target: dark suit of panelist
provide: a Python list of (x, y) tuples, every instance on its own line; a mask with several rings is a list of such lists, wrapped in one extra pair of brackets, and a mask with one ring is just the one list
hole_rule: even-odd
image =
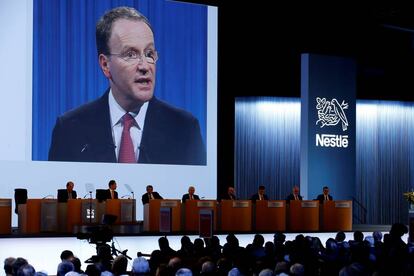
[[(58, 202), (67, 202), (69, 198), (69, 192), (65, 189), (60, 189), (58, 190), (58, 194), (57, 196)], [(71, 199), (75, 199), (77, 198), (77, 194), (75, 190), (71, 191)]]
[[(149, 102), (145, 120), (143, 134), (140, 146), (139, 163), (197, 165), (206, 165), (206, 150), (201, 135), (198, 120), (186, 111), (176, 108), (153, 97)], [(97, 162), (117, 162), (112, 134), (108, 97), (109, 89), (103, 96), (96, 100), (64, 114), (57, 119), (53, 132), (51, 145), (49, 151), (49, 161), (58, 161)]]
[[(292, 200), (296, 200), (294, 194), (289, 194), (286, 198), (287, 203), (288, 203)], [(301, 200), (302, 200), (302, 196), (301, 195), (297, 195), (298, 199), (297, 200)]]
[[(321, 195), (318, 195), (316, 200), (317, 200), (322, 204), (325, 200), (325, 195), (323, 194), (319, 194)], [(326, 195), (328, 196), (328, 200), (331, 201), (333, 200), (333, 197), (330, 195)]]
[[(185, 193), (182, 197), (182, 202), (185, 203), (185, 201), (190, 199), (190, 195), (188, 192), (186, 195)], [(195, 194), (193, 194), (192, 196), (193, 198), (191, 199), (196, 200), (200, 200), (199, 196)]]
[[(149, 193), (146, 193), (142, 195), (142, 203), (144, 204), (149, 203), (150, 198)], [(153, 199), (163, 199), (159, 194), (158, 192), (152, 192), (152, 195)]]
[[(105, 198), (108, 199), (112, 199), (111, 195), (111, 193), (110, 189), (106, 189), (108, 190), (105, 190)], [(114, 191), (113, 190), (114, 197), (113, 199), (118, 199), (118, 192)]]
[[(254, 202), (260, 200), (260, 196), (257, 192), (256, 194), (252, 195), (250, 199), (251, 200)], [(263, 197), (262, 200), (268, 200), (268, 196), (265, 194), (263, 194), (262, 197)]]

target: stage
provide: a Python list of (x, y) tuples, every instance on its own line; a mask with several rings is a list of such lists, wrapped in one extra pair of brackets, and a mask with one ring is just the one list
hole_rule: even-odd
[[(24, 237), (16, 235), (0, 238), (0, 260), (2, 263), (6, 257), (24, 257), (35, 267), (36, 271), (44, 271), (50, 274), (56, 274), (57, 268), (60, 261), (60, 253), (67, 249), (72, 251), (82, 262), (82, 269), (86, 269), (87, 264), (83, 262), (96, 253), (94, 244), (89, 244), (87, 240), (81, 240), (74, 237)], [(128, 249), (127, 255), (135, 259), (138, 251), (145, 254), (150, 254), (153, 250), (158, 249), (158, 236), (138, 235), (140, 236), (115, 236), (113, 240), (115, 248), (121, 251)], [(365, 236), (371, 236), (373, 230), (380, 231), (384, 234), (388, 232), (390, 226), (381, 225), (377, 226), (374, 225), (370, 226), (355, 226), (353, 230), (362, 230)], [(241, 246), (245, 246), (252, 242), (254, 234), (236, 234)], [(168, 239), (172, 248), (177, 250), (181, 247), (180, 242), (182, 235), (168, 235)], [(304, 233), (302, 234), (319, 237), (324, 245), (328, 238), (334, 238), (336, 233), (330, 232), (328, 233)], [(273, 233), (264, 233), (265, 242), (269, 241), (273, 241)], [(286, 240), (293, 240), (298, 233), (286, 233)], [(226, 234), (218, 234), (222, 246), (226, 241)], [(346, 232), (346, 240), (353, 239), (353, 232)], [(188, 235), (193, 242), (197, 235)], [(408, 235), (404, 235), (403, 240), (407, 241)], [(4, 270), (1, 269), (0, 275), (4, 275)], [(129, 261), (129, 270), (133, 261)]]

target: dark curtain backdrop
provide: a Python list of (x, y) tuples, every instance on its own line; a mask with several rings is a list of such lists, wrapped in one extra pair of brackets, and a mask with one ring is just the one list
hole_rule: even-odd
[[(414, 188), (414, 147), (413, 143), (414, 133), (414, 103), (378, 101), (358, 101), (357, 103), (356, 126), (356, 198), (367, 209), (366, 223), (373, 224), (391, 224), (395, 222), (401, 222), (406, 223), (408, 218), (408, 204), (401, 194)], [(274, 98), (252, 97), (236, 99), (235, 134), (235, 185), (238, 195), (242, 198), (248, 198), (257, 191), (257, 186), (261, 184), (265, 185), (267, 193), (271, 199), (284, 199), (294, 184), (299, 184), (300, 166), (300, 99), (288, 98)]]
[(247, 198), (251, 195), (257, 192), (257, 187), (262, 184), (266, 186), (267, 194), (273, 199), (284, 199), (290, 191), (293, 184), (299, 185), (300, 165), (300, 106), (297, 99), (281, 98), (240, 98), (236, 99), (235, 114), (235, 185), (237, 194), (242, 198)]
[(199, 119), (202, 134), (205, 142), (206, 132), (207, 40), (207, 6), (187, 4), (161, 0), (69, 0), (34, 0), (33, 33), (33, 115), (32, 160), (47, 160), (52, 130), (57, 116), (71, 109), (101, 96), (108, 87), (108, 82), (104, 77), (99, 67), (95, 43), (95, 23), (105, 11), (118, 6), (133, 6), (150, 20), (154, 31), (156, 47), (160, 57), (157, 63), (157, 71), (155, 95), (159, 98), (190, 112)]

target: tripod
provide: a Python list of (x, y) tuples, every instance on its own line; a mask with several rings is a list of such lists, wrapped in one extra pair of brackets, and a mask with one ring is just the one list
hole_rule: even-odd
[(111, 252), (112, 256), (118, 256), (118, 253), (126, 257), (127, 259), (132, 260), (132, 258), (126, 254), (128, 250), (129, 249), (127, 249), (123, 251), (118, 250), (115, 246), (114, 244), (114, 240), (112, 238), (111, 248)]

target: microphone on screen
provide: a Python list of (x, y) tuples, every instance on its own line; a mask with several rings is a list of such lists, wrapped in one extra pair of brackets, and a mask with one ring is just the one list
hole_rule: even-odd
[(81, 151), (80, 152), (82, 153), (86, 151), (87, 151), (87, 150), (89, 146), (89, 144), (84, 144), (82, 147)]

